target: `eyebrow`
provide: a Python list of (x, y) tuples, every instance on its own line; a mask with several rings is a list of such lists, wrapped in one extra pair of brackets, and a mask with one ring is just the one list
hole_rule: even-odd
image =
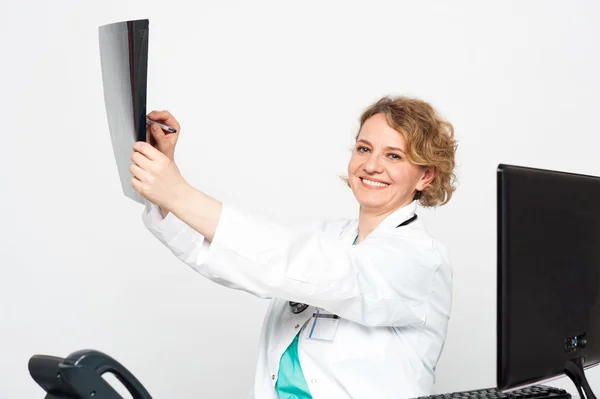
[[(400, 148), (398, 147), (388, 146), (384, 148), (387, 150), (395, 150), (404, 153), (404, 151)], [(358, 142), (362, 142), (368, 145), (373, 147), (373, 145), (368, 141), (364, 139), (360, 139), (356, 141)]]

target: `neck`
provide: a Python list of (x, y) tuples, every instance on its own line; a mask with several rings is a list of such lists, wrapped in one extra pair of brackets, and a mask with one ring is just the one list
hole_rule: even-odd
[(378, 210), (366, 209), (361, 207), (359, 212), (358, 229), (358, 238), (356, 242), (358, 244), (372, 232), (373, 232), (378, 225), (388, 216), (398, 209), (399, 209), (411, 203), (413, 199), (405, 201), (401, 206), (391, 210)]
[(376, 213), (362, 208), (360, 209), (359, 218), (358, 228), (359, 236), (358, 234), (357, 244), (361, 242), (365, 238), (392, 212)]

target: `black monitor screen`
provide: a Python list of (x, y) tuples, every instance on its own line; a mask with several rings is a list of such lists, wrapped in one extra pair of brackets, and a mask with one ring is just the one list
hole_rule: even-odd
[(507, 165), (500, 165), (497, 172), (498, 194), (498, 297), (497, 320), (497, 388), (504, 390), (541, 381), (564, 373), (566, 365), (577, 358), (581, 369), (600, 363), (600, 195), (600, 177)]

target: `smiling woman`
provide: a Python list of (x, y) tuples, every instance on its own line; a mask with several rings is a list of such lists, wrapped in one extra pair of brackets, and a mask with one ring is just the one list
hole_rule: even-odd
[(381, 99), (363, 113), (355, 147), (349, 161), (347, 181), (360, 207), (358, 218), (325, 221), (292, 229), (241, 211), (235, 205), (225, 204), (190, 186), (181, 175), (174, 161), (174, 150), (180, 130), (176, 119), (167, 111), (150, 113), (149, 118), (178, 128), (176, 133), (167, 135), (153, 124), (149, 128), (157, 144), (156, 148), (145, 142), (136, 143), (132, 157), (132, 185), (148, 200), (143, 216), (144, 224), (175, 256), (205, 277), (221, 285), (271, 299), (260, 340), (253, 394), (254, 398), (406, 398), (430, 395), (435, 378), (435, 368), (444, 345), (452, 301), (452, 271), (445, 247), (429, 235), (416, 213), (417, 205), (434, 206), (446, 204), (453, 193), (455, 144), (452, 126), (438, 116), (431, 106), (421, 100), (398, 97)]
[(361, 219), (366, 222), (359, 229), (359, 242), (371, 232), (377, 224), (395, 210), (417, 200), (424, 206), (432, 206), (443, 205), (449, 201), (455, 188), (454, 159), (456, 144), (452, 125), (440, 117), (430, 105), (422, 100), (404, 97), (391, 98), (384, 97), (367, 109), (360, 118), (360, 130), (356, 137), (356, 144), (348, 166), (348, 176), (346, 180), (360, 205)]

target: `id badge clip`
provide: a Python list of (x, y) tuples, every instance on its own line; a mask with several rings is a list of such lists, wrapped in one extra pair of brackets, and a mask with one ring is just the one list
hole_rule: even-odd
[(311, 339), (330, 341), (334, 339), (340, 321), (340, 317), (336, 315), (319, 308), (316, 308), (305, 330), (306, 338)]

